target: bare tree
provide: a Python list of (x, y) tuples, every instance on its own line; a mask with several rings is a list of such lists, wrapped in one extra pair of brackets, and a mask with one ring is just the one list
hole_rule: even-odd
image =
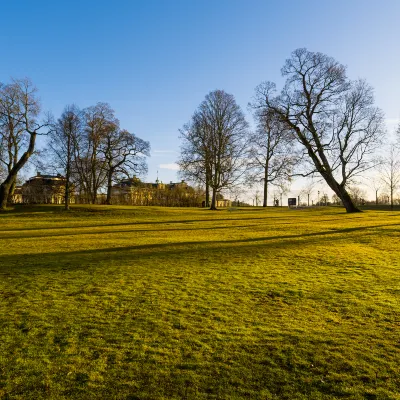
[(211, 174), (212, 152), (211, 131), (209, 127), (205, 122), (205, 117), (198, 109), (192, 117), (190, 122), (184, 125), (180, 132), (180, 137), (182, 140), (180, 156), (178, 162), (181, 177), (187, 180), (204, 185), (205, 189), (205, 206), (210, 207), (210, 192)]
[(53, 126), (49, 136), (49, 141), (48, 145), (50, 153), (52, 157), (53, 166), (65, 175), (65, 183), (64, 198), (65, 210), (69, 210), (72, 181), (71, 177), (72, 177), (74, 162), (74, 157), (76, 153), (76, 149), (83, 132), (83, 118), (82, 113), (75, 104), (74, 105), (66, 106), (61, 116)]
[(106, 131), (103, 142), (101, 146), (101, 151), (105, 160), (105, 164), (107, 180), (107, 191), (106, 204), (111, 204), (112, 189), (112, 185), (118, 177), (125, 176), (129, 178), (132, 174), (142, 174), (147, 171), (146, 156), (150, 156), (150, 146), (149, 142), (143, 140), (133, 134), (125, 130), (120, 130), (118, 125), (114, 124), (114, 128)]
[(248, 124), (245, 119), (243, 112), (237, 104), (233, 96), (221, 90), (216, 90), (209, 93), (201, 104), (200, 109), (202, 117), (202, 123), (209, 130), (211, 150), (211, 158), (210, 162), (211, 170), (211, 175), (210, 186), (212, 189), (212, 199), (210, 209), (215, 210), (216, 206), (217, 194), (223, 189), (238, 183), (245, 172), (246, 161), (245, 158), (245, 151), (247, 144), (246, 139), (248, 136)]
[(380, 177), (384, 185), (389, 192), (390, 196), (390, 204), (392, 211), (394, 204), (394, 194), (395, 190), (399, 187), (400, 183), (400, 156), (399, 151), (394, 144), (390, 144), (387, 156), (383, 160), (379, 167)]
[(383, 185), (382, 181), (379, 177), (375, 176), (374, 176), (369, 179), (368, 186), (374, 191), (375, 195), (375, 205), (378, 205), (379, 203), (379, 199), (378, 195)]
[(374, 106), (373, 90), (364, 80), (350, 81), (346, 76), (345, 67), (332, 58), (320, 53), (311, 52), (304, 49), (296, 49), (282, 68), (282, 75), (287, 77), (286, 84), (279, 95), (275, 95), (275, 85), (270, 82), (263, 83), (257, 89), (257, 103), (274, 113), (291, 130), (311, 162), (313, 170), (308, 173), (318, 172), (341, 200), (347, 212), (356, 212), (360, 211), (353, 203), (346, 188), (353, 178), (372, 167), (372, 154), (379, 144), (384, 132), (382, 111)]
[(34, 152), (36, 139), (37, 135), (45, 133), (43, 130), (49, 125), (47, 121), (42, 123), (37, 121), (40, 111), (40, 103), (36, 96), (37, 91), (29, 79), (15, 79), (9, 84), (0, 84), (0, 160), (6, 170), (5, 178), (0, 187), (0, 209), (5, 209), (9, 198), (13, 193), (18, 174), (27, 162)]
[(238, 183), (245, 171), (245, 160), (246, 138), (248, 134), (248, 124), (241, 109), (237, 104), (233, 96), (221, 90), (215, 90), (207, 95), (192, 118), (191, 124), (184, 130), (182, 135), (184, 142), (181, 148), (181, 156), (179, 164), (184, 176), (192, 177), (196, 180), (201, 180), (212, 189), (212, 197), (210, 209), (215, 210), (218, 193), (223, 189), (228, 188)]
[(296, 157), (293, 148), (294, 137), (284, 124), (272, 113), (264, 108), (262, 104), (253, 104), (252, 107), (255, 108), (255, 117), (257, 121), (257, 131), (251, 135), (249, 141), (251, 143), (248, 154), (249, 166), (247, 181), (251, 182), (255, 181), (263, 183), (263, 207), (267, 207), (268, 191), (269, 185), (281, 184), (286, 181), (290, 181), (292, 170), (296, 162)]
[(96, 202), (99, 190), (106, 182), (107, 178), (106, 167), (107, 161), (104, 156), (103, 147), (105, 137), (112, 131), (119, 127), (119, 122), (114, 115), (114, 110), (106, 103), (99, 103), (83, 110), (84, 132), (80, 137), (75, 147), (74, 164), (74, 173), (77, 178), (79, 191), (84, 194), (88, 201), (94, 204)]
[(288, 182), (285, 182), (275, 185), (275, 188), (273, 193), (274, 201), (274, 206), (280, 204), (281, 208), (283, 205), (283, 196), (286, 196), (289, 192), (290, 188), (288, 184)]
[(307, 206), (310, 206), (310, 197), (315, 189), (316, 183), (315, 181), (309, 181), (301, 190), (299, 194), (299, 197), (307, 196)]

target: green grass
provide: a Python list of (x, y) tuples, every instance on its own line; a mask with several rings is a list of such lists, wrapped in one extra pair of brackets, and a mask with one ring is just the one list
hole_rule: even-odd
[(369, 211), (347, 216), (342, 209), (297, 210), (252, 208), (215, 212), (198, 209), (119, 207), (74, 207), (69, 213), (56, 206), (28, 207), (0, 214), (0, 399), (343, 399), (400, 399), (400, 212)]

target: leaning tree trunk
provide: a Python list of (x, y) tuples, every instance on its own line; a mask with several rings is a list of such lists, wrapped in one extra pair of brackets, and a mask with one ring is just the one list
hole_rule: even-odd
[(28, 148), (23, 154), (19, 160), (14, 166), (8, 174), (7, 178), (5, 180), (0, 186), (0, 210), (5, 210), (7, 206), (7, 203), (10, 191), (13, 184), (16, 180), (18, 173), (26, 163), (30, 157), (33, 153), (37, 134), (35, 133), (31, 133), (30, 136), (29, 144)]
[(0, 210), (5, 210), (7, 206), (7, 203), (11, 186), (11, 182), (7, 182), (7, 180), (0, 185)]
[(344, 190), (344, 193), (340, 195), (338, 193), (338, 195), (342, 202), (345, 208), (347, 213), (350, 213), (361, 212), (361, 210), (355, 206), (350, 196), (347, 192), (348, 191)]
[(8, 195), (7, 203), (12, 203), (16, 185), (16, 176), (15, 178), (11, 183)]
[(350, 196), (344, 186), (339, 185), (333, 178), (331, 179), (327, 178), (329, 179), (325, 179), (331, 188), (340, 199), (342, 203), (345, 208), (347, 213), (351, 213), (360, 212), (362, 211), (356, 207)]

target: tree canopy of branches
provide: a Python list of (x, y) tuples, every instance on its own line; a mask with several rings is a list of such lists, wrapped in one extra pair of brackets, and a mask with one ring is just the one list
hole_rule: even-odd
[(52, 160), (53, 166), (62, 170), (65, 175), (65, 182), (64, 199), (65, 209), (68, 210), (70, 202), (72, 170), (74, 162), (74, 156), (77, 149), (77, 145), (82, 134), (83, 126), (82, 114), (78, 107), (74, 105), (66, 106), (61, 116), (53, 126), (49, 136), (49, 140), (48, 144)]
[(212, 191), (211, 209), (216, 210), (217, 195), (222, 189), (230, 187), (239, 182), (245, 171), (246, 162), (245, 158), (246, 140), (248, 136), (248, 125), (242, 111), (235, 101), (234, 96), (221, 90), (216, 90), (208, 94), (195, 113), (191, 121), (181, 132), (183, 141), (179, 163), (183, 175), (196, 181), (200, 181), (206, 184), (206, 190), (210, 187)]
[(248, 179), (249, 182), (263, 182), (263, 207), (267, 207), (268, 191), (269, 185), (281, 185), (286, 181), (290, 181), (290, 177), (296, 158), (293, 148), (294, 137), (287, 128), (275, 115), (264, 108), (261, 103), (261, 108), (256, 105), (252, 105), (255, 110), (255, 117), (257, 121), (257, 128), (256, 132), (250, 135), (249, 141), (250, 145), (248, 153), (249, 168)]
[(114, 112), (107, 103), (98, 103), (94, 106), (88, 107), (82, 111), (83, 125), (83, 134), (80, 135), (75, 147), (74, 164), (74, 171), (80, 194), (85, 196), (90, 203), (96, 203), (97, 197), (100, 189), (105, 183), (107, 178), (106, 163), (103, 150), (104, 138), (112, 131), (118, 128), (119, 121), (114, 117)]
[(201, 112), (197, 110), (192, 117), (191, 121), (185, 125), (180, 131), (182, 141), (180, 157), (178, 161), (180, 168), (180, 174), (184, 179), (201, 184), (205, 186), (205, 201), (206, 207), (210, 207), (210, 194), (211, 172), (212, 150), (211, 136), (210, 131), (204, 122)]
[(81, 201), (95, 203), (100, 189), (106, 187), (107, 191), (106, 203), (111, 205), (112, 193), (112, 184), (122, 177), (130, 178), (133, 174), (142, 174), (147, 171), (146, 156), (149, 156), (150, 146), (148, 142), (125, 130), (120, 129), (119, 122), (109, 104), (105, 103), (98, 103), (81, 111), (75, 106), (67, 106), (60, 118), (53, 126), (50, 136), (49, 147), (54, 160), (53, 166), (63, 171), (66, 177), (65, 207), (68, 208), (70, 184), (77, 190)]
[(37, 89), (32, 85), (29, 79), (13, 79), (10, 84), (0, 84), (0, 162), (3, 166), (5, 178), (0, 186), (0, 209), (6, 209), (8, 199), (12, 196), (15, 187), (18, 174), (27, 162), (34, 152), (37, 135), (44, 133), (43, 130), (48, 126), (47, 122), (38, 122), (38, 118), (40, 111), (40, 103), (36, 96)]
[(372, 167), (372, 153), (380, 143), (384, 131), (382, 111), (375, 107), (372, 88), (363, 80), (351, 81), (347, 78), (345, 67), (332, 58), (320, 53), (311, 52), (304, 49), (296, 49), (282, 67), (282, 75), (287, 78), (286, 83), (280, 94), (276, 95), (275, 84), (267, 81), (258, 87), (256, 96), (258, 105), (273, 113), (291, 130), (307, 156), (313, 170), (308, 173), (318, 172), (342, 202), (347, 212), (359, 212), (345, 188), (354, 177)]
[(113, 129), (107, 131), (101, 148), (106, 164), (107, 186), (107, 193), (106, 204), (111, 204), (112, 188), (112, 184), (118, 177), (123, 176), (131, 177), (132, 173), (137, 174), (142, 174), (147, 172), (146, 156), (150, 156), (150, 144), (132, 133), (130, 133), (126, 130), (121, 130), (117, 124)]

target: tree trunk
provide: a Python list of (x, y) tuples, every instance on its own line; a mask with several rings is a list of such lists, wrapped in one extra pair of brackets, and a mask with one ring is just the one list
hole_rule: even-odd
[(8, 195), (7, 203), (12, 203), (16, 185), (16, 176), (11, 183)]
[(351, 213), (360, 212), (362, 211), (356, 207), (353, 202), (350, 196), (344, 187), (341, 187), (339, 184), (336, 191), (331, 187), (335, 192), (336, 194), (341, 200), (345, 208), (347, 213)]
[(0, 210), (5, 210), (7, 206), (7, 202), (11, 185), (11, 182), (7, 183), (7, 180), (0, 185)]
[[(361, 212), (361, 210), (356, 207), (353, 201), (344, 186), (339, 184), (331, 174), (324, 173), (320, 172), (322, 176), (328, 185), (340, 199), (342, 203), (345, 208), (347, 213)], [(319, 201), (320, 204), (320, 198)]]
[(391, 187), (390, 196), (390, 203), (391, 211), (393, 211), (394, 207), (393, 195), (394, 189), (393, 191), (393, 187)]
[(263, 207), (267, 207), (267, 203), (268, 187), (268, 167), (265, 167), (264, 185), (263, 202)]
[(68, 159), (66, 167), (66, 180), (65, 184), (64, 203), (64, 208), (67, 212), (69, 210), (70, 196), (70, 162)]
[(67, 212), (69, 210), (70, 196), (69, 191), (70, 193), (69, 177), (67, 173), (65, 188), (64, 203), (65, 203), (64, 208)]
[(112, 171), (110, 170), (108, 171), (107, 182), (107, 190), (106, 203), (107, 205), (111, 205), (112, 201), (111, 197), (112, 193)]
[(206, 167), (206, 192), (205, 207), (210, 207), (210, 189), (211, 173), (210, 168), (207, 162)]
[(26, 163), (32, 154), (34, 150), (35, 142), (37, 134), (35, 133), (31, 133), (30, 136), (29, 144), (28, 148), (23, 154), (19, 160), (14, 166), (9, 173), (5, 181), (1, 184), (0, 189), (0, 210), (5, 210), (7, 206), (7, 202), (10, 191), (12, 185), (16, 180), (18, 173)]
[(375, 201), (376, 203), (376, 207), (378, 204), (378, 190), (376, 190), (376, 197)]
[(210, 210), (217, 210), (216, 203), (216, 194), (217, 194), (215, 189), (213, 189), (212, 194), (212, 200), (210, 208)]

